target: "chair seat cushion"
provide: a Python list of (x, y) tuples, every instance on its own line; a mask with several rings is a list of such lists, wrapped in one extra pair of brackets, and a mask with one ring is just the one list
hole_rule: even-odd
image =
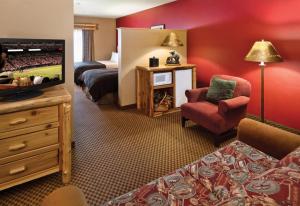
[(224, 132), (223, 128), (225, 125), (224, 119), (222, 118), (218, 112), (218, 105), (215, 104), (207, 101), (199, 101), (201, 102), (191, 103), (186, 103), (181, 106), (181, 110), (182, 116), (183, 116), (192, 121), (200, 125), (214, 133), (217, 134)]
[(190, 103), (186, 103), (181, 106), (181, 107), (184, 111), (182, 112), (188, 113), (195, 116), (195, 118), (196, 118), (200, 117), (197, 115), (203, 115), (208, 117), (212, 115), (217, 113), (218, 111), (218, 105), (215, 104), (210, 102), (204, 101), (200, 101), (202, 102)]

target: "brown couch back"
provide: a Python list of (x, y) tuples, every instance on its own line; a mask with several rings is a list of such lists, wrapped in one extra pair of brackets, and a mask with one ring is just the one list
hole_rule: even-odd
[(281, 159), (288, 154), (300, 146), (300, 136), (296, 134), (262, 123), (257, 121), (245, 118), (239, 123), (238, 130), (238, 139), (243, 142), (257, 149), (278, 159)]

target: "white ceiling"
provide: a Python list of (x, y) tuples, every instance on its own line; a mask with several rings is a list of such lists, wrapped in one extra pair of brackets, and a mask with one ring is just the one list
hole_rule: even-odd
[(172, 2), (177, 0), (74, 0), (74, 11), (75, 15), (87, 16), (91, 16), (107, 18), (116, 18), (124, 16), (131, 14), (148, 9), (164, 4)]

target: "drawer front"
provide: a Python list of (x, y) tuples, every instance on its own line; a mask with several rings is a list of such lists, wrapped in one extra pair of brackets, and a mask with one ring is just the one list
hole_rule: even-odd
[(48, 107), (35, 109), (12, 113), (0, 115), (0, 132), (4, 132), (19, 129), (37, 125), (45, 124), (46, 123), (57, 122), (58, 120), (58, 106), (51, 106), (53, 107)]
[(0, 165), (0, 184), (13, 180), (38, 172), (51, 168), (58, 165), (58, 152), (57, 150), (39, 155), (21, 160), (6, 164), (2, 165)]
[(58, 128), (52, 128), (54, 129), (50, 129), (33, 133), (28, 134), (9, 138), (0, 140), (0, 159), (4, 157), (10, 156), (22, 153), (28, 151), (59, 143), (58, 142)]

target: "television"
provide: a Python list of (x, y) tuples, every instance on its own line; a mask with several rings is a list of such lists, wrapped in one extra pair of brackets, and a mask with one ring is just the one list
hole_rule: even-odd
[(33, 91), (52, 86), (64, 83), (65, 81), (65, 40), (33, 39), (23, 39), (1, 38), (0, 39), (0, 96), (4, 96), (11, 95)]

